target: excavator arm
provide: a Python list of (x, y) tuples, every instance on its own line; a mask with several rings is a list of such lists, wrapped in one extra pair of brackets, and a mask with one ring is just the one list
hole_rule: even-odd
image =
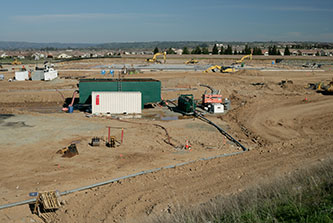
[(246, 55), (241, 58), (241, 59), (236, 61), (236, 63), (242, 63), (246, 58), (250, 58), (248, 59), (252, 60), (252, 54), (248, 54), (250, 55)]
[(218, 65), (213, 65), (215, 66), (212, 66), (206, 69), (204, 72), (207, 73), (210, 71), (216, 72), (215, 71), (216, 69), (221, 71), (222, 69), (222, 67)]
[(199, 60), (192, 59), (187, 61), (186, 60), (185, 64), (195, 64), (199, 63)]
[(225, 67), (217, 65), (213, 65), (215, 66), (212, 66), (208, 68), (203, 72), (208, 73), (209, 71), (216, 72), (216, 70), (218, 70), (222, 73), (233, 73), (237, 71), (234, 67)]
[(164, 63), (166, 63), (166, 52), (162, 52), (164, 53), (159, 53), (153, 54), (155, 55), (151, 58), (146, 59), (147, 62), (157, 62), (157, 57), (163, 55)]

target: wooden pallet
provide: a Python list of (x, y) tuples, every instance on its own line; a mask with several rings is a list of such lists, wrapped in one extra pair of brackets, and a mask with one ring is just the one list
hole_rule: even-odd
[(59, 209), (61, 206), (60, 201), (59, 203), (58, 197), (55, 191), (50, 191), (52, 192), (47, 192), (39, 193), (36, 199), (36, 200), (33, 213), (37, 215), (45, 222), (51, 222), (54, 220), (55, 216), (55, 211)]

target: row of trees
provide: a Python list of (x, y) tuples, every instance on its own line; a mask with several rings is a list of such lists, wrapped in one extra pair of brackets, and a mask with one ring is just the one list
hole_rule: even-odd
[(246, 45), (244, 50), (242, 51), (233, 50), (232, 46), (228, 44), (226, 48), (223, 46), (219, 49), (216, 44), (213, 47), (211, 52), (209, 52), (207, 47), (203, 47), (202, 49), (198, 46), (190, 52), (187, 47), (184, 47), (183, 50), (183, 54), (207, 54), (211, 53), (214, 55), (220, 54), (221, 55), (232, 55), (243, 54), (243, 55), (247, 54), (262, 55), (261, 50), (260, 48), (256, 48), (256, 47), (252, 49), (247, 45)]
[(183, 50), (183, 54), (207, 54), (211, 53), (214, 55), (220, 54), (221, 55), (226, 55), (247, 54), (262, 55), (260, 48), (256, 48), (256, 47), (252, 49), (247, 45), (246, 45), (244, 50), (242, 51), (233, 50), (232, 46), (228, 44), (226, 48), (223, 46), (219, 49), (216, 44), (213, 47), (211, 52), (209, 52), (207, 47), (203, 47), (202, 49), (198, 46), (190, 52), (187, 47), (184, 47)]
[[(190, 52), (190, 50), (186, 47), (183, 48), (183, 50), (182, 54), (208, 54), (212, 53), (214, 55), (220, 54), (221, 55), (239, 55), (237, 54), (243, 55), (247, 55), (252, 53), (254, 55), (263, 55), (262, 50), (258, 47), (256, 47), (252, 48), (247, 45), (245, 46), (244, 50), (241, 51), (233, 50), (231, 45), (228, 45), (226, 48), (223, 46), (219, 49), (216, 44), (215, 44), (210, 53), (207, 47), (203, 47), (197, 46)], [(268, 54), (271, 55), (281, 55), (280, 50), (277, 49), (276, 45), (274, 45), (268, 47)], [(289, 55), (291, 54), (288, 46), (287, 45), (284, 51), (284, 55), (288, 56)], [(167, 54), (176, 54), (176, 52), (170, 48), (166, 50)], [(159, 52), (159, 49), (156, 47), (153, 52), (155, 54)]]
[[(268, 49), (268, 54), (271, 55), (281, 55), (280, 49), (279, 51), (276, 46), (277, 45), (272, 45), (274, 46), (269, 46)], [(291, 55), (290, 51), (288, 46), (286, 46), (284, 51), (284, 55), (288, 56)]]

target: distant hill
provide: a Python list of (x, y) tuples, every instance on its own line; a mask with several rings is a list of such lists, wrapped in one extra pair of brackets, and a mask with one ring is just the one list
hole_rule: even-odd
[(169, 47), (178, 48), (182, 48), (186, 46), (191, 48), (199, 45), (202, 47), (207, 47), (207, 46), (215, 43), (216, 42), (193, 41), (165, 41), (161, 42), (157, 41), (153, 42), (136, 42), (108, 43), (96, 44), (74, 43), (42, 43), (24, 42), (4, 41), (0, 41), (0, 49), (6, 50), (10, 50), (23, 49), (21, 50), (30, 49), (66, 49), (70, 48), (77, 49), (91, 48), (102, 49), (111, 49), (113, 50), (122, 49), (126, 50), (131, 49), (139, 49), (146, 50), (144, 49), (150, 50), (156, 47), (162, 49), (171, 48)]
[(38, 49), (53, 48), (58, 49), (77, 48), (88, 48), (96, 46), (98, 44), (91, 44), (71, 43), (40, 43), (24, 42), (4, 41), (0, 41), (0, 49), (8, 50), (21, 49)]
[(133, 42), (115, 43), (111, 43), (99, 44), (95, 47), (107, 49), (145, 49), (150, 50), (156, 47), (161, 48), (159, 49), (176, 48), (182, 48), (186, 46), (186, 47), (193, 48), (197, 46), (206, 47), (215, 43), (217, 42), (203, 41), (155, 41), (153, 42)]
[(26, 42), (4, 41), (0, 41), (0, 49), (5, 50), (15, 50), (20, 49), (24, 50), (31, 49), (44, 49), (48, 50), (65, 49), (105, 49), (116, 50), (120, 49), (125, 50), (151, 50), (158, 46), (159, 49), (178, 48), (184, 48), (185, 46), (189, 48), (195, 48), (196, 46), (205, 47), (211, 46), (216, 43), (220, 43), (234, 45), (243, 45), (247, 44), (252, 47), (257, 46), (267, 47), (275, 44), (280, 45), (286, 44), (293, 45), (298, 44), (302, 48), (308, 49), (315, 48), (333, 49), (333, 43), (299, 42), (237, 42), (210, 41), (163, 41), (141, 42), (122, 42), (106, 43), (98, 44), (76, 43), (40, 43)]

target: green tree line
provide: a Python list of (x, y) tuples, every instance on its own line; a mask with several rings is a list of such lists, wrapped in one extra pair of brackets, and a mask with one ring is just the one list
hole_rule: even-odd
[[(250, 54), (257, 55), (263, 55), (260, 47), (254, 47), (252, 48), (247, 45), (246, 44), (244, 49), (240, 51), (235, 50), (231, 45), (223, 46), (219, 47), (215, 44), (210, 52), (207, 46), (202, 44), (197, 46), (191, 50), (187, 47), (183, 47), (183, 54), (208, 54), (219, 55), (217, 54), (224, 55), (246, 55)], [(268, 47), (268, 54), (271, 55), (281, 55), (281, 53), (279, 49), (278, 50), (276, 45), (274, 45)], [(286, 46), (284, 50), (284, 55), (286, 55), (287, 56), (291, 54), (288, 46)], [(170, 48), (166, 50), (167, 54), (175, 54), (175, 52), (172, 48)], [(153, 51), (154, 54), (160, 51), (157, 47), (156, 47)]]

